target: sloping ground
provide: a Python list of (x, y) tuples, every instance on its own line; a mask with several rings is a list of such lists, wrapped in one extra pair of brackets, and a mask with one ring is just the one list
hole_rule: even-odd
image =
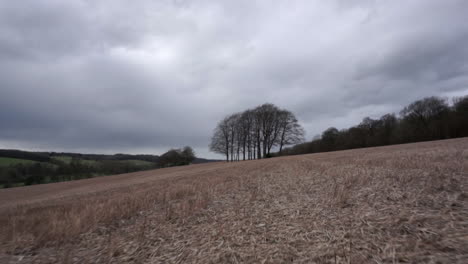
[(35, 161), (23, 159), (12, 158), (4, 157), (0, 157), (0, 166), (12, 166), (20, 164), (32, 164), (37, 162)]
[(0, 211), (21, 205), (30, 204), (35, 204), (42, 207), (45, 204), (37, 204), (41, 202), (48, 204), (62, 203), (64, 199), (74, 199), (113, 190), (129, 187), (134, 187), (143, 184), (149, 184), (165, 179), (171, 178), (173, 179), (192, 175), (210, 173), (219, 169), (227, 169), (235, 166), (235, 164), (215, 163), (211, 164), (205, 164), (189, 166), (183, 166), (153, 170), (149, 170), (131, 173), (100, 177), (71, 181), (48, 184), (27, 186), (19, 188), (4, 189), (0, 189)]
[(468, 263), (468, 138), (460, 139), (298, 156), (232, 163), (216, 163), (174, 168), (55, 184), (33, 186), (0, 191), (1, 263), (96, 263), (337, 263)]

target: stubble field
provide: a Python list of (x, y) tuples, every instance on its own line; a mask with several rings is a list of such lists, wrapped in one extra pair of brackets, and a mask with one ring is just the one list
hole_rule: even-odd
[(0, 190), (0, 263), (468, 263), (468, 138), (392, 146), (230, 163), (223, 162), (164, 169), (67, 182)]

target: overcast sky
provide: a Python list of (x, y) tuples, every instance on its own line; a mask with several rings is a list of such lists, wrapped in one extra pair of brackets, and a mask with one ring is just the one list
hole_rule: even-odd
[(468, 0), (421, 0), (377, 1), (368, 0), (246, 1), (120, 0), (0, 0), (0, 148), (13, 148), (98, 153), (147, 153), (160, 154), (172, 147), (192, 146), (200, 157), (222, 157), (209, 152), (207, 147), (214, 127), (225, 115), (269, 102), (294, 112), (306, 130), (308, 140), (329, 127), (345, 128), (358, 123), (366, 116), (376, 117), (399, 110), (412, 101), (431, 95), (456, 96), (468, 94)]

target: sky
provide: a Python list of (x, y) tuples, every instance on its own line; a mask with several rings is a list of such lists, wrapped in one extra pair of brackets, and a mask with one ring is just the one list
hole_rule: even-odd
[(15, 148), (40, 151), (61, 151), (95, 153), (138, 153), (161, 154), (169, 149), (191, 145), (199, 157), (223, 158), (207, 149), (214, 128), (224, 116), (268, 102), (292, 111), (305, 129), (307, 141), (329, 127), (345, 128), (357, 124), (366, 116), (377, 118), (386, 113), (397, 113), (406, 105), (415, 100), (434, 95), (447, 97), (468, 95), (468, 1), (462, 0), (306, 0), (302, 1), (206, 0), (139, 0), (26, 0), (18, 1), (0, 0), (0, 148)]

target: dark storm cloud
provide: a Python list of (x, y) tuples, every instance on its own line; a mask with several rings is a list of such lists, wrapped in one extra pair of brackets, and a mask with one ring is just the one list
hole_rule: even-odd
[(311, 137), (330, 126), (341, 128), (357, 123), (365, 116), (377, 117), (388, 112), (396, 112), (409, 102), (430, 95), (452, 96), (468, 93), (468, 25), (464, 22), (468, 7), (467, 1), (441, 0), (387, 1), (355, 0), (274, 2), (264, 1), (112, 1), (108, 0), (32, 1), (2, 1), (0, 5), (0, 147), (95, 152), (147, 152), (160, 153), (168, 148), (191, 144), (201, 156), (208, 156), (207, 146), (214, 126), (224, 115), (266, 102), (272, 102), (295, 112)]

